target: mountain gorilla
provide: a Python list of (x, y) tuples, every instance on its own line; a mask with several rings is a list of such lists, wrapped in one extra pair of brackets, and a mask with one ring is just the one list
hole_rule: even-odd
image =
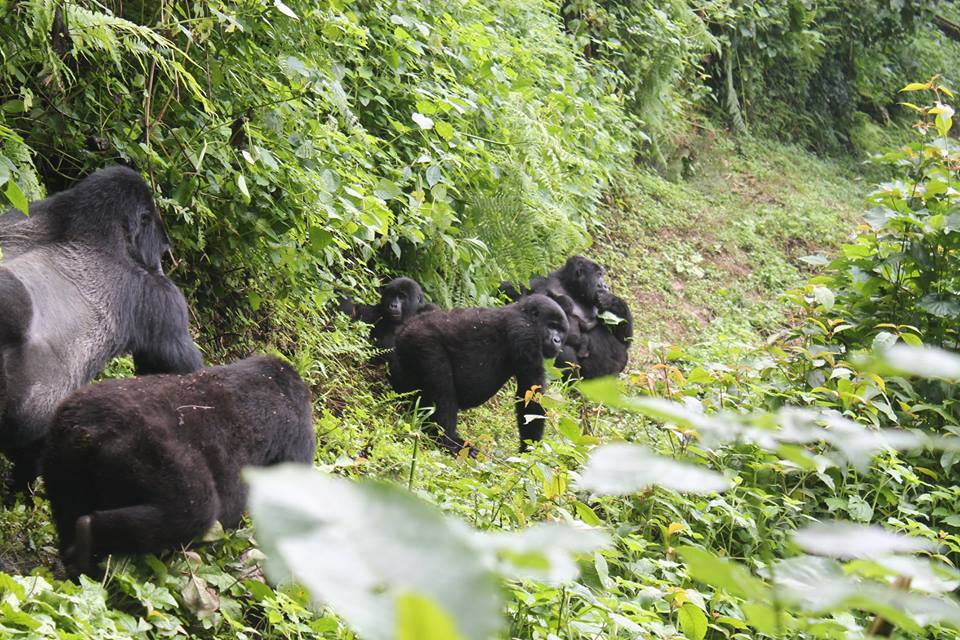
[[(380, 288), (380, 300), (375, 305), (355, 304), (347, 298), (343, 298), (340, 303), (340, 309), (352, 319), (362, 321), (372, 325), (370, 340), (375, 347), (386, 350), (393, 349), (397, 330), (411, 318), (420, 313), (438, 310), (436, 305), (426, 303), (421, 286), (415, 280), (399, 276)], [(388, 354), (381, 354), (373, 358), (374, 363), (381, 363), (387, 360)]]
[(552, 272), (547, 276), (531, 280), (530, 290), (535, 293), (543, 293), (558, 301), (568, 314), (572, 325), (577, 325), (572, 331), (574, 336), (591, 330), (598, 325), (597, 306), (600, 294), (610, 291), (604, 280), (604, 270), (599, 264), (581, 256), (571, 256), (560, 270)]
[(79, 390), (61, 404), (54, 419), (43, 461), (44, 478), (58, 532), (61, 557), (70, 574), (90, 573), (96, 560), (110, 553), (150, 553), (178, 547), (205, 533), (218, 519), (224, 527), (236, 527), (245, 509), (247, 488), (240, 475), (243, 466), (267, 466), (284, 462), (312, 463), (316, 444), (309, 390), (294, 369), (277, 358), (260, 356), (186, 375), (168, 375), (105, 381)]
[(390, 369), (391, 384), (399, 392), (418, 391), (422, 405), (434, 407), (432, 419), (442, 430), (441, 444), (455, 454), (466, 446), (456, 429), (458, 411), (480, 405), (493, 396), (512, 376), (517, 379), (516, 412), (522, 452), (528, 440), (540, 441), (544, 428), (544, 411), (537, 402), (525, 402), (525, 394), (536, 386), (542, 390), (545, 384), (544, 359), (555, 357), (560, 351), (568, 330), (567, 317), (557, 303), (544, 295), (530, 295), (515, 303), (499, 308), (471, 308), (420, 314), (401, 327), (396, 337), (395, 353)]
[[(579, 377), (587, 379), (620, 373), (626, 366), (628, 349), (633, 333), (632, 315), (625, 301), (611, 294), (605, 281), (603, 267), (581, 256), (571, 256), (562, 268), (544, 277), (532, 278), (529, 287), (517, 287), (507, 281), (501, 284), (500, 291), (512, 299), (535, 292), (546, 294), (558, 302), (570, 320), (570, 332), (562, 352), (556, 361), (559, 366), (571, 368)], [(624, 321), (610, 327), (599, 321), (599, 314), (603, 312), (610, 312)]]
[[(598, 324), (584, 334), (581, 349), (585, 354), (579, 356), (576, 349), (566, 345), (557, 359), (557, 365), (571, 370), (572, 374), (585, 379), (590, 379), (619, 373), (627, 366), (629, 346), (633, 335), (633, 323), (631, 311), (625, 301), (615, 295), (605, 292), (598, 297)], [(605, 324), (603, 313), (610, 313), (618, 318), (619, 322)]]
[(66, 396), (89, 381), (116, 355), (132, 353), (138, 373), (187, 373), (201, 368), (202, 359), (189, 334), (187, 306), (182, 294), (161, 269), (161, 256), (169, 250), (169, 241), (153, 201), (151, 189), (136, 172), (118, 165), (92, 174), (72, 188), (32, 204), (26, 220), (7, 215), (0, 246), (7, 253), (0, 264), (0, 292), (4, 303), (0, 311), (0, 378), (5, 389), (5, 402), (0, 403), (0, 448), (16, 465), (8, 484), (17, 491), (38, 475), (37, 459), (57, 404)]

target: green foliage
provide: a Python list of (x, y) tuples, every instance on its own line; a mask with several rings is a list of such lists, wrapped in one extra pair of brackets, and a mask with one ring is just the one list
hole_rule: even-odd
[(713, 89), (724, 98), (727, 114), (736, 127), (741, 119), (759, 131), (829, 151), (837, 151), (849, 145), (851, 132), (856, 124), (855, 114), (861, 111), (882, 122), (888, 122), (900, 78), (928, 75), (944, 69), (941, 51), (955, 51), (955, 44), (938, 35), (932, 18), (940, 3), (936, 0), (909, 2), (834, 0), (813, 3), (801, 0), (739, 0), (729, 3), (718, 3), (706, 6), (707, 20), (724, 53), (707, 68)]
[[(349, 285), (368, 281), (361, 267), (372, 261), (415, 266), (441, 299), (473, 300), (493, 290), (502, 278), (525, 275), (584, 245), (605, 178), (629, 149), (629, 136), (615, 97), (564, 37), (548, 3), (538, 0), (520, 3), (277, 3), (255, 0), (238, 3), (65, 3), (64, 17), (71, 40), (67, 52), (58, 52), (50, 35), (60, 3), (49, 0), (8, 5), (0, 13), (6, 53), (0, 73), (0, 94), (8, 137), (36, 151), (36, 170), (51, 190), (104, 164), (121, 159), (144, 169), (158, 189), (180, 262), (177, 275), (198, 309), (230, 309), (237, 317), (209, 317), (219, 327), (248, 332), (243, 319), (256, 321), (260, 332), (276, 332), (292, 318), (284, 311), (319, 305), (327, 299), (334, 279)], [(507, 200), (510, 214), (542, 220), (515, 241), (527, 243), (521, 263), (495, 254), (478, 231), (477, 204), (499, 193)], [(464, 266), (488, 259), (488, 268), (464, 275)], [(549, 220), (552, 235), (544, 242), (543, 220)]]

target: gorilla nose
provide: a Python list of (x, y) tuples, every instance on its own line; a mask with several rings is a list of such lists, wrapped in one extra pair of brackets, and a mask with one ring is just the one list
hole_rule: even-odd
[(562, 339), (558, 336), (554, 336), (552, 341), (553, 341), (554, 346), (558, 347), (559, 348), (562, 344)]

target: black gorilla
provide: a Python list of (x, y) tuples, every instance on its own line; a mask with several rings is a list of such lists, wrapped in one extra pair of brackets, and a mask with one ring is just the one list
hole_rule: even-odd
[(493, 396), (513, 376), (517, 381), (516, 411), (522, 452), (528, 440), (540, 441), (544, 427), (544, 411), (537, 402), (524, 403), (525, 394), (535, 387), (543, 388), (545, 384), (544, 359), (555, 357), (560, 351), (568, 330), (568, 319), (557, 303), (543, 295), (530, 295), (515, 303), (499, 308), (471, 308), (420, 314), (402, 326), (396, 337), (396, 346), (390, 374), (391, 383), (398, 392), (418, 391), (422, 405), (434, 407), (433, 421), (443, 430), (441, 443), (455, 454), (465, 446), (457, 431), (458, 410), (478, 406)]
[[(570, 319), (570, 331), (563, 349), (556, 362), (559, 366), (568, 368), (578, 376), (587, 379), (616, 374), (626, 367), (628, 350), (633, 334), (632, 314), (625, 301), (611, 294), (605, 281), (603, 267), (581, 256), (571, 256), (562, 268), (544, 277), (532, 278), (529, 287), (518, 287), (508, 282), (501, 283), (500, 292), (514, 300), (533, 292), (544, 293), (558, 302)], [(610, 326), (600, 322), (599, 313), (610, 312), (624, 321)]]
[(90, 381), (114, 355), (132, 353), (138, 373), (186, 373), (200, 369), (203, 361), (189, 333), (187, 305), (182, 294), (161, 269), (161, 256), (169, 250), (169, 243), (148, 185), (135, 171), (118, 166), (98, 171), (71, 188), (31, 205), (29, 219), (9, 212), (0, 226), (0, 247), (6, 252), (0, 266), (0, 293), (4, 302), (0, 311), (0, 386), (5, 388), (5, 402), (0, 402), (0, 448), (15, 464), (11, 487), (21, 489), (38, 473), (36, 462), (57, 404), (71, 392)]
[[(380, 349), (393, 349), (397, 330), (413, 316), (420, 313), (438, 310), (436, 305), (426, 303), (421, 286), (415, 280), (399, 276), (380, 288), (380, 300), (375, 305), (357, 304), (346, 298), (341, 300), (340, 309), (354, 320), (359, 320), (373, 325), (370, 334), (370, 339), (373, 345)], [(374, 362), (384, 362), (388, 354), (380, 354), (374, 358)]]
[(585, 351), (585, 355), (578, 355), (577, 349), (566, 345), (557, 359), (558, 366), (571, 369), (573, 374), (585, 379), (590, 379), (619, 373), (627, 366), (629, 346), (633, 335), (633, 323), (631, 311), (625, 301), (615, 295), (605, 292), (598, 297), (598, 314), (608, 312), (619, 318), (620, 322), (605, 324), (601, 316), (596, 326), (583, 334), (580, 350)]
[(226, 527), (236, 527), (245, 509), (247, 488), (240, 476), (243, 466), (265, 466), (286, 462), (312, 463), (316, 445), (309, 390), (294, 369), (277, 358), (260, 356), (182, 376), (166, 375), (104, 381), (76, 392), (58, 407), (43, 460), (46, 487), (58, 533), (61, 556), (70, 573), (90, 573), (94, 562), (109, 553), (149, 553), (177, 547), (205, 533), (217, 519)]
[(547, 277), (531, 279), (530, 288), (532, 292), (546, 294), (558, 302), (567, 314), (571, 325), (571, 334), (567, 340), (573, 347), (578, 347), (581, 335), (597, 326), (597, 305), (601, 294), (609, 291), (604, 279), (604, 269), (596, 263), (581, 256), (571, 256), (560, 270), (552, 272)]

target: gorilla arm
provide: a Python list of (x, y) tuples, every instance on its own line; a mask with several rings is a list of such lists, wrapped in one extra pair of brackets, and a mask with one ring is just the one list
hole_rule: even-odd
[(166, 277), (150, 274), (144, 277), (143, 286), (135, 312), (138, 317), (137, 327), (130, 346), (137, 374), (168, 373), (186, 374), (199, 370), (203, 365), (203, 359), (190, 334), (186, 301), (177, 287)]

